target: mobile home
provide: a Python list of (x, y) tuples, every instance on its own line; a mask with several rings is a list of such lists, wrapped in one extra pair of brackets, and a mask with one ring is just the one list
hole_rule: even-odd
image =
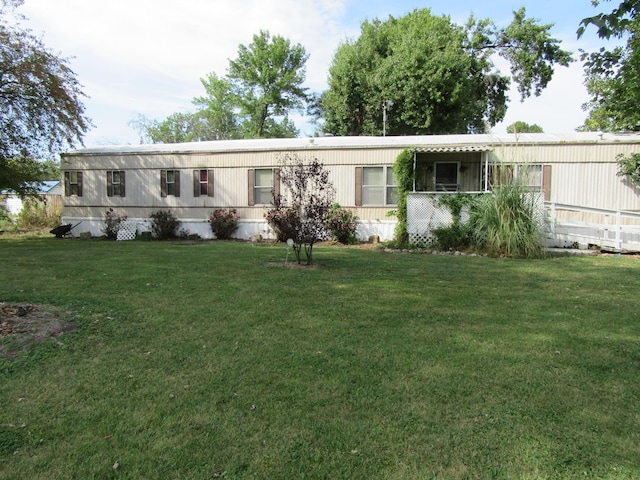
[(507, 168), (543, 196), (545, 204), (559, 218), (597, 222), (598, 211), (640, 212), (639, 191), (624, 178), (617, 176), (617, 155), (640, 152), (640, 135), (591, 133), (540, 134), (404, 136), (396, 137), (328, 137), (215, 141), (194, 143), (112, 146), (71, 151), (62, 156), (64, 188), (63, 223), (79, 224), (74, 234), (87, 231), (100, 236), (105, 212), (110, 209), (136, 223), (138, 231), (149, 230), (149, 214), (160, 209), (170, 209), (180, 221), (185, 232), (212, 238), (208, 220), (211, 210), (218, 208), (235, 208), (242, 219), (236, 237), (247, 239), (257, 234), (267, 238), (274, 237), (263, 217), (274, 192), (279, 190), (278, 169), (282, 154), (294, 154), (303, 159), (316, 159), (324, 165), (336, 190), (335, 201), (345, 207), (356, 208), (360, 219), (359, 234), (363, 240), (374, 234), (385, 240), (392, 238), (396, 219), (388, 214), (396, 209), (397, 191), (393, 166), (399, 154), (409, 148), (413, 154), (414, 181), (413, 193), (417, 195), (449, 194), (453, 192), (488, 192), (494, 184), (499, 168)]

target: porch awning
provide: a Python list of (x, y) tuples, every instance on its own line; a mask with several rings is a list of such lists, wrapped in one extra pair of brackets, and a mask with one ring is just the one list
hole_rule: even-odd
[(415, 148), (414, 152), (423, 153), (450, 153), (473, 152), (484, 152), (491, 151), (492, 147), (488, 145), (459, 145), (455, 146), (444, 146), (422, 147)]

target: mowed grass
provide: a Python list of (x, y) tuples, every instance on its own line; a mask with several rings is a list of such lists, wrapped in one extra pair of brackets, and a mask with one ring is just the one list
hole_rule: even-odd
[(363, 249), (320, 246), (314, 252), (317, 269), (285, 267), (286, 247), (233, 242), (202, 243), (81, 241), (46, 239), (0, 240), (0, 302), (49, 304), (70, 311), (77, 330), (33, 347), (15, 361), (0, 359), (0, 478), (94, 479), (473, 479), (640, 478), (640, 260), (635, 257), (561, 257), (535, 261), (414, 254), (389, 254)]

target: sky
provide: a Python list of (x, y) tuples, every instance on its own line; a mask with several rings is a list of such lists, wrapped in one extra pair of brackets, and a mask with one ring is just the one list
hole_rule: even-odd
[[(226, 74), (230, 59), (236, 59), (239, 45), (248, 45), (261, 29), (303, 45), (308, 55), (305, 86), (317, 94), (327, 89), (328, 70), (337, 47), (342, 41), (358, 38), (361, 23), (367, 19), (386, 20), (389, 16), (400, 17), (418, 8), (430, 8), (433, 14), (449, 16), (455, 23), (462, 24), (473, 14), (476, 18), (491, 18), (499, 27), (508, 25), (512, 19), (512, 12), (524, 6), (528, 15), (545, 24), (555, 24), (550, 31), (553, 37), (562, 41), (562, 48), (574, 52), (574, 58), (579, 59), (579, 50), (592, 51), (604, 45), (591, 28), (578, 42), (575, 32), (581, 19), (598, 13), (589, 0), (466, 0), (182, 0), (25, 0), (19, 11), (28, 18), (23, 24), (41, 37), (48, 48), (68, 59), (87, 97), (84, 101), (87, 115), (95, 125), (84, 138), (85, 147), (140, 143), (139, 134), (128, 124), (140, 115), (160, 121), (172, 113), (193, 111), (192, 99), (205, 93), (200, 80), (213, 71), (220, 77)], [(589, 99), (583, 83), (583, 66), (577, 61), (567, 68), (557, 67), (553, 80), (541, 96), (522, 102), (514, 88), (510, 94), (509, 108), (505, 120), (491, 130), (496, 133), (506, 133), (506, 126), (518, 120), (538, 124), (548, 133), (563, 133), (573, 131), (584, 122), (586, 115), (580, 106)], [(315, 130), (304, 118), (295, 118), (301, 136), (312, 136)], [(505, 65), (497, 64), (503, 73)]]

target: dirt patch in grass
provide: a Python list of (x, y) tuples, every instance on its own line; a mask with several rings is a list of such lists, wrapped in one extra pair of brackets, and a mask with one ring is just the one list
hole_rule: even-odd
[(315, 261), (312, 265), (307, 265), (305, 260), (299, 265), (295, 259), (281, 262), (267, 262), (265, 265), (269, 267), (280, 267), (294, 269), (308, 269), (315, 270), (319, 268), (319, 266)]
[(69, 312), (63, 311), (50, 306), (30, 304), (11, 305), (0, 302), (0, 355), (12, 360), (25, 350), (29, 345), (58, 337), (64, 333), (76, 329), (75, 325), (68, 321)]

